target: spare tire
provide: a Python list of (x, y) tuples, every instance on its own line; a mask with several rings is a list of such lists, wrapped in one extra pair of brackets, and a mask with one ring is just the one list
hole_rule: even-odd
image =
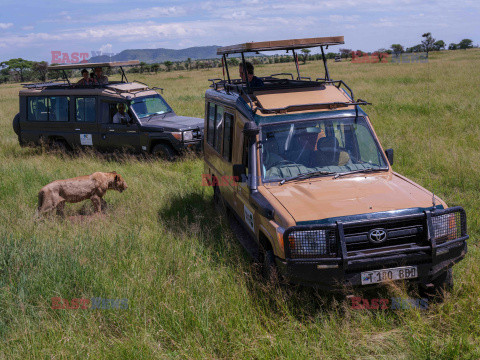
[(13, 128), (17, 136), (21, 135), (20, 134), (20, 115), (19, 113), (14, 117), (13, 121), (12, 126), (13, 124)]

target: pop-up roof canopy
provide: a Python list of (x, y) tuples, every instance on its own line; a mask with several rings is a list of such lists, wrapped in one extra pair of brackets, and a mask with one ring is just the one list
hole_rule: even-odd
[(85, 68), (106, 67), (117, 67), (130, 66), (139, 65), (140, 62), (137, 60), (132, 60), (130, 61), (109, 62), (99, 63), (84, 63), (70, 64), (52, 65), (48, 66), (48, 70), (60, 70), (81, 69)]
[(217, 55), (223, 55), (236, 53), (265, 51), (286, 50), (290, 50), (307, 48), (323, 46), (344, 44), (344, 36), (335, 36), (333, 37), (321, 37), (313, 38), (295, 39), (274, 41), (256, 42), (251, 42), (240, 44), (223, 47), (217, 49)]

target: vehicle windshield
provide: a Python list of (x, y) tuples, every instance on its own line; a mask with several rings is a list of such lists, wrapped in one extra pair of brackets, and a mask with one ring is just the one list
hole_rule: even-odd
[(159, 94), (137, 98), (131, 101), (131, 107), (139, 119), (145, 118), (157, 114), (163, 114), (173, 111), (170, 107), (166, 102)]
[(330, 174), (336, 174), (354, 171), (371, 171), (388, 169), (385, 159), (364, 117), (359, 117), (356, 122), (354, 118), (345, 118), (307, 121), (301, 122), (263, 126), (261, 132), (261, 141), (262, 177), (264, 182), (286, 180), (306, 174), (314, 173), (320, 176)]

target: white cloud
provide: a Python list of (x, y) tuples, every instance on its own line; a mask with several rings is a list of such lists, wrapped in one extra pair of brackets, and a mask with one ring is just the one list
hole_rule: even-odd
[(9, 28), (13, 26), (13, 23), (0, 23), (0, 29), (3, 29), (4, 30)]
[(112, 53), (112, 45), (110, 44), (104, 44), (106, 45), (102, 45), (99, 49), (101, 53)]

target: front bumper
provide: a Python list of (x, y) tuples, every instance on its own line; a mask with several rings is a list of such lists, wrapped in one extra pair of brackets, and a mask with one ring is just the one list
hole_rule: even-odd
[[(466, 216), (464, 211), (460, 206), (443, 210), (425, 211), (419, 214), (383, 219), (349, 222), (338, 221), (334, 224), (320, 225), (295, 226), (286, 230), (284, 234), (284, 240), (286, 260), (277, 259), (277, 265), (280, 271), (290, 282), (330, 289), (338, 287), (361, 285), (361, 273), (365, 271), (377, 270), (402, 266), (417, 266), (418, 277), (410, 281), (422, 283), (429, 283), (450, 267), (464, 258), (467, 251)], [(361, 226), (373, 229), (387, 225), (391, 222), (401, 223), (405, 221), (418, 221), (418, 227), (426, 230), (418, 232), (415, 242), (407, 240), (401, 245), (376, 247), (353, 250), (348, 249), (349, 240), (345, 236), (352, 228)], [(289, 237), (293, 232), (310, 231), (325, 230), (335, 234), (334, 247), (328, 257), (301, 258), (295, 255)], [(447, 216), (451, 214), (457, 216), (460, 223), (458, 228), (457, 237), (446, 240), (437, 238), (432, 219), (439, 216)]]

